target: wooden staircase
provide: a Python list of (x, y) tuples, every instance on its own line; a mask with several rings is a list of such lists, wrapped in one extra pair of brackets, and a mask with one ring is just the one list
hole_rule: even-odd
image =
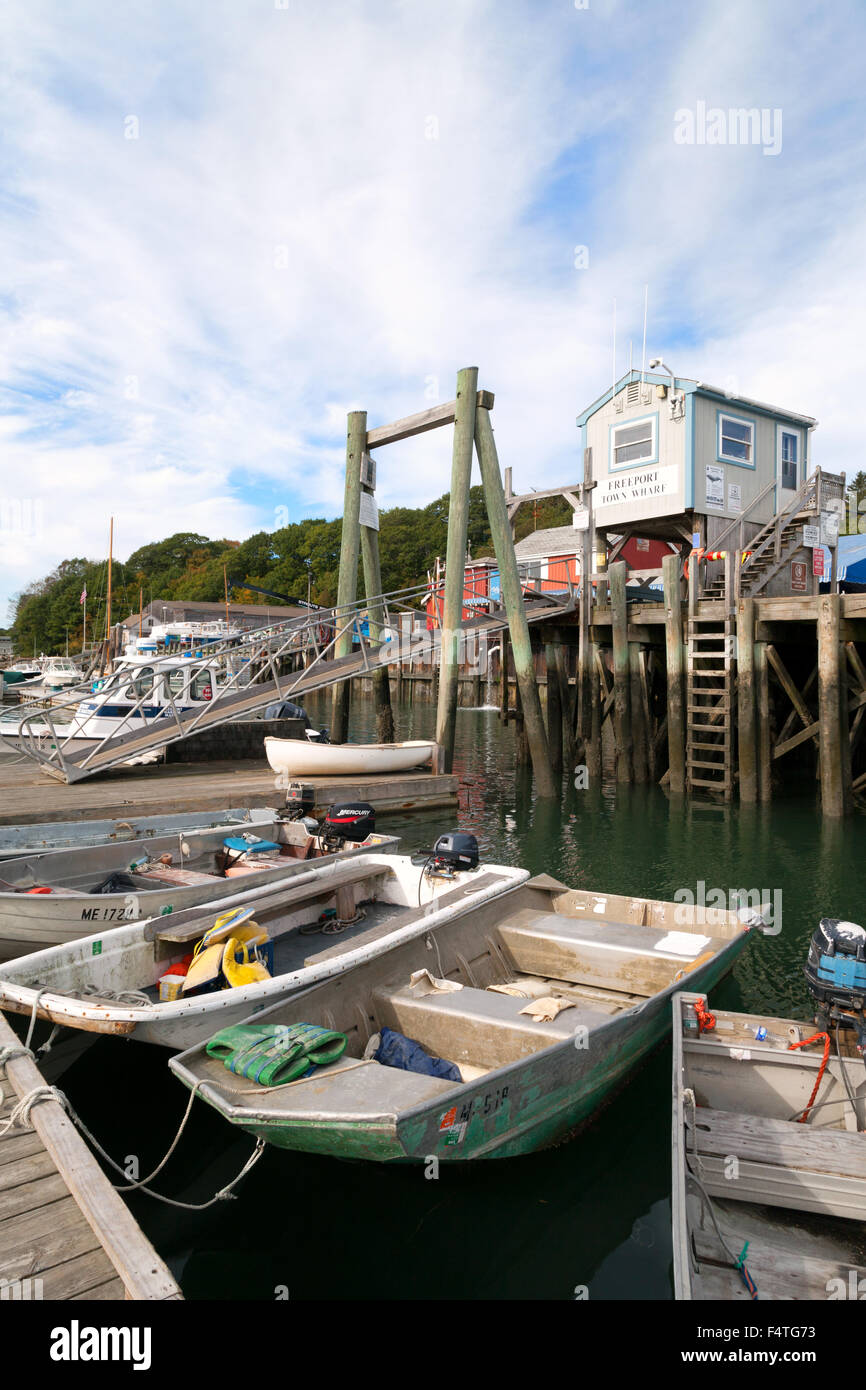
[(733, 673), (734, 617), (730, 612), (723, 617), (690, 617), (688, 628), (686, 745), (687, 764), (686, 771), (687, 790), (713, 794), (729, 802), (733, 793)]
[[(785, 565), (802, 545), (802, 531), (805, 524), (817, 524), (822, 510), (832, 499), (844, 498), (845, 475), (832, 475), (818, 469), (804, 483), (780, 511), (747, 542), (743, 541), (743, 526), (749, 511), (765, 499), (776, 486), (775, 482), (768, 485), (737, 522), (731, 524), (714, 544), (714, 549), (736, 544), (738, 555), (749, 552), (739, 568), (739, 597), (755, 597)], [(725, 598), (725, 577), (724, 572), (703, 589), (702, 598), (710, 600)]]

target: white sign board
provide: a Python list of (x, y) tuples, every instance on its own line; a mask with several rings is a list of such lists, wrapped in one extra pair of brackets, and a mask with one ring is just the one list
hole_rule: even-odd
[(821, 532), (823, 545), (835, 546), (838, 540), (840, 519), (839, 518), (839, 513), (835, 511), (827, 511), (821, 513)]
[(725, 472), (723, 466), (712, 464), (706, 464), (706, 506), (723, 510), (725, 504), (724, 497)]
[(572, 521), (573, 528), (579, 531), (584, 531), (588, 529), (589, 525), (589, 513), (587, 507), (580, 507), (574, 510)]
[(377, 505), (373, 494), (362, 491), (360, 495), (360, 503), (359, 516), (361, 525), (374, 530), (379, 531), (379, 522)]
[(815, 548), (821, 546), (821, 541), (820, 526), (808, 525), (803, 527), (803, 545), (809, 548)]
[(737, 483), (728, 483), (728, 511), (742, 511), (742, 485)]
[(608, 476), (599, 482), (594, 495), (594, 503), (597, 509), (620, 504), (631, 504), (658, 497), (676, 494), (679, 486), (679, 469), (675, 466), (654, 466), (647, 468)]

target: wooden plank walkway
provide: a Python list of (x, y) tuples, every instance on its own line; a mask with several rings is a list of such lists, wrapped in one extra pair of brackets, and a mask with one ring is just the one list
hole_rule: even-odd
[[(34, 1104), (29, 1115), (33, 1129), (12, 1128), (0, 1136), (0, 1286), (6, 1299), (17, 1296), (15, 1281), (31, 1280), (29, 1295), (51, 1300), (178, 1300), (183, 1298), (178, 1285), (129, 1212), (61, 1105), (51, 1098)], [(17, 1103), (45, 1081), (32, 1060), (27, 1056), (10, 1059), (0, 1071), (0, 1129)], [(21, 1045), (6, 1020), (0, 1013), (0, 1047)]]
[[(0, 825), (79, 819), (122, 819), (133, 813), (140, 815), (217, 810), (226, 806), (277, 808), (285, 803), (286, 790), (275, 787), (275, 774), (264, 760), (214, 762), (137, 767), (104, 773), (98, 779), (69, 785), (45, 776), (34, 763), (0, 756)], [(457, 776), (420, 772), (348, 778), (305, 777), (299, 780), (316, 788), (316, 815), (338, 800), (364, 798), (381, 812), (401, 812), (455, 804), (458, 785)]]

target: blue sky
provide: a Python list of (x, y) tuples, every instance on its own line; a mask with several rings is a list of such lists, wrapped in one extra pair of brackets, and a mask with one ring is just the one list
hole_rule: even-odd
[[(859, 358), (866, 303), (861, 254), (866, 241), (862, 64), (866, 13), (861, 5), (732, 1), (724, 6), (602, 0), (429, 0), (161, 0), (125, 4), (8, 0), (0, 18), (4, 73), (0, 154), (0, 618), (9, 596), (69, 555), (103, 556), (113, 512), (118, 555), (179, 529), (238, 539), (289, 517), (340, 514), (346, 411), (366, 407), (371, 426), (452, 397), (457, 368), (477, 363), (483, 385), (494, 391), (498, 452), (522, 490), (579, 476), (576, 414), (610, 382), (612, 301), (617, 299), (618, 371), (640, 357), (644, 284), (649, 284), (648, 357), (661, 356), (677, 371), (818, 417), (815, 461), (852, 473), (860, 467)], [(420, 504), (447, 490), (451, 450), (444, 430), (389, 449), (379, 461), (379, 505)], [(699, 106), (779, 111), (781, 146), (677, 143), (676, 114)], [(575, 246), (587, 247), (588, 266), (575, 268)]]

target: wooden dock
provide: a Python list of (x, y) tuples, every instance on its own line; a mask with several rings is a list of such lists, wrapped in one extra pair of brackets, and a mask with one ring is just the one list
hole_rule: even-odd
[[(59, 1102), (45, 1098), (32, 1106), (28, 1128), (13, 1127), (0, 1135), (0, 1298), (7, 1299), (86, 1300), (179, 1300), (183, 1297), (172, 1275), (144, 1235)], [(0, 1130), (20, 1100), (46, 1084), (29, 1056), (12, 1057), (0, 1071)], [(5, 1018), (0, 1013), (0, 1047), (21, 1046)]]
[[(158, 765), (115, 770), (85, 782), (66, 784), (45, 776), (34, 763), (4, 758), (0, 760), (0, 825), (76, 819), (120, 819), (133, 813), (140, 815), (217, 810), (224, 807), (278, 807), (285, 803), (286, 791), (275, 786), (275, 774), (264, 760)], [(315, 814), (322, 815), (329, 805), (339, 800), (364, 799), (381, 812), (406, 812), (456, 804), (458, 777), (417, 772), (395, 775), (374, 775), (353, 778), (311, 777), (299, 780), (316, 788)]]

